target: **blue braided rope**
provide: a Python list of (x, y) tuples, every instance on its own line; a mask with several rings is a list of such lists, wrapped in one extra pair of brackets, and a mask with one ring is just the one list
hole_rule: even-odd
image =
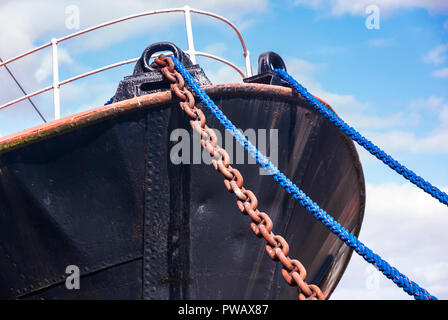
[(115, 96), (113, 96), (103, 105), (107, 105), (112, 104), (113, 100)]
[(430, 295), (427, 291), (401, 273), (368, 248), (352, 234), (348, 230), (343, 227), (313, 201), (289, 179), (251, 143), (247, 139), (232, 123), (208, 96), (181, 63), (179, 60), (170, 55), (178, 72), (182, 75), (189, 86), (224, 127), (242, 145), (261, 167), (265, 168), (279, 184), (310, 213), (340, 239), (366, 260), (368, 262), (372, 264), (388, 278), (392, 280), (395, 284), (417, 300), (438, 300), (435, 296)]
[(306, 100), (310, 103), (312, 107), (331, 122), (344, 133), (350, 137), (369, 152), (399, 174), (444, 204), (448, 206), (448, 195), (419, 176), (412, 171), (401, 164), (377, 146), (360, 134), (358, 131), (351, 127), (337, 115), (311, 94), (285, 71), (278, 69), (273, 70), (286, 81)]

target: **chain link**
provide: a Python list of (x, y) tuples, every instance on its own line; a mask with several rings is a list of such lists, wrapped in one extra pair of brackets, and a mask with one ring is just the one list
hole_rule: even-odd
[(190, 126), (201, 136), (201, 146), (211, 154), (213, 167), (224, 176), (224, 184), (228, 191), (234, 193), (237, 198), (237, 206), (242, 213), (249, 216), (252, 220), (250, 225), (253, 232), (257, 237), (263, 238), (268, 242), (265, 248), (269, 257), (274, 261), (279, 261), (283, 266), (281, 273), (287, 284), (298, 287), (298, 299), (303, 300), (324, 300), (325, 296), (317, 285), (311, 284), (307, 284), (305, 280), (307, 273), (305, 268), (299, 260), (289, 258), (289, 245), (283, 237), (272, 232), (273, 227), (273, 223), (269, 215), (261, 211), (257, 208), (258, 204), (258, 200), (253, 192), (243, 186), (243, 177), (239, 171), (230, 165), (230, 157), (226, 150), (222, 148), (217, 144), (218, 140), (213, 130), (207, 126), (205, 114), (196, 105), (194, 96), (185, 86), (185, 81), (180, 73), (175, 70), (174, 64), (171, 58), (162, 54), (154, 60), (153, 66), (158, 67), (164, 76), (171, 82), (170, 87), (175, 96), (179, 98), (181, 108), (190, 118)]

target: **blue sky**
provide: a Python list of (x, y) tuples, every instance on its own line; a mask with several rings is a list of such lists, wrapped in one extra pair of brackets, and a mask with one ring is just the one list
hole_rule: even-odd
[[(48, 41), (52, 37), (59, 37), (78, 30), (66, 28), (67, 6), (74, 5), (79, 8), (81, 29), (129, 14), (156, 9), (189, 5), (195, 8), (215, 12), (228, 18), (240, 28), (251, 55), (254, 72), (258, 55), (265, 51), (275, 51), (283, 57), (290, 72), (314, 94), (329, 102), (344, 119), (410, 168), (445, 190), (448, 186), (448, 4), (441, 1), (380, 0), (376, 1), (311, 0), (281, 1), (256, 0), (238, 1), (182, 1), (172, 0), (164, 2), (131, 0), (125, 4), (120, 1), (3, 1), (0, 5), (0, 30), (9, 30), (0, 34), (0, 57), (4, 60)], [(448, 210), (430, 197), (418, 191), (358, 147), (367, 183), (367, 211), (360, 238), (375, 251), (391, 259), (394, 265), (413, 280), (442, 298), (448, 298), (448, 263), (447, 236), (444, 231), (448, 223)], [(178, 14), (142, 18), (64, 42), (60, 46), (60, 79), (65, 78), (122, 60), (137, 57), (148, 44), (158, 41), (171, 41), (186, 49), (186, 41), (182, 16)], [(133, 64), (115, 69), (63, 87), (61, 91), (62, 114), (66, 115), (103, 104), (113, 95), (119, 80), (132, 72)], [(410, 298), (388, 280), (380, 278), (355, 255), (332, 299), (405, 299)], [(193, 27), (196, 49), (219, 55), (243, 67), (242, 51), (235, 36), (228, 27), (207, 17), (193, 15)], [(28, 92), (51, 84), (51, 51), (47, 50), (21, 61), (12, 63), (10, 67)], [(14, 107), (0, 111), (0, 133), (5, 135), (41, 123), (26, 101)], [(214, 83), (239, 82), (241, 78), (229, 68), (200, 57), (199, 61)], [(20, 93), (4, 70), (0, 70), (0, 104), (18, 97)], [(366, 6), (374, 4), (380, 9), (380, 29), (366, 28)], [(48, 119), (52, 119), (52, 92), (33, 99)]]

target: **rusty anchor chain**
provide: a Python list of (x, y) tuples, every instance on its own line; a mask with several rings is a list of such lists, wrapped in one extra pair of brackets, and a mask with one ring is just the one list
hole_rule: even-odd
[(228, 191), (234, 193), (237, 198), (237, 206), (242, 213), (249, 216), (252, 220), (250, 225), (253, 232), (257, 237), (263, 237), (267, 242), (266, 247), (266, 251), (269, 257), (274, 261), (279, 261), (283, 266), (281, 272), (284, 279), (289, 285), (298, 287), (298, 300), (325, 300), (325, 296), (317, 285), (312, 284), (308, 284), (305, 280), (307, 273), (305, 268), (300, 261), (289, 257), (289, 245), (283, 237), (272, 232), (273, 227), (273, 223), (269, 215), (261, 211), (257, 208), (258, 204), (257, 198), (253, 192), (243, 186), (243, 177), (239, 171), (230, 165), (230, 158), (226, 150), (220, 147), (217, 143), (217, 137), (213, 130), (207, 126), (205, 116), (201, 109), (197, 108), (193, 94), (185, 86), (185, 81), (181, 74), (176, 71), (174, 64), (171, 58), (162, 54), (154, 60), (153, 67), (158, 67), (162, 73), (170, 82), (171, 91), (180, 99), (180, 107), (190, 118), (190, 126), (201, 136), (201, 146), (211, 154), (213, 167), (220, 172), (224, 177), (224, 184)]

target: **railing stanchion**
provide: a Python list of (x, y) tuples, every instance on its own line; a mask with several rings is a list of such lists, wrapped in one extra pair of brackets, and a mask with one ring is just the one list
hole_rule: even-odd
[(252, 69), (250, 59), (250, 53), (247, 49), (244, 55), (245, 59), (246, 71), (246, 75), (247, 77), (251, 77), (253, 75), (252, 73)]
[(60, 86), (59, 82), (58, 61), (57, 41), (56, 37), (51, 40), (52, 46), (52, 54), (53, 76), (53, 91), (54, 113), (54, 118), (59, 120), (60, 116), (60, 101), (59, 86)]
[(191, 60), (193, 64), (196, 64), (196, 60), (194, 43), (193, 36), (191, 20), (191, 14), (190, 7), (188, 6), (184, 6), (184, 13), (186, 30), (188, 46), (189, 55)]

